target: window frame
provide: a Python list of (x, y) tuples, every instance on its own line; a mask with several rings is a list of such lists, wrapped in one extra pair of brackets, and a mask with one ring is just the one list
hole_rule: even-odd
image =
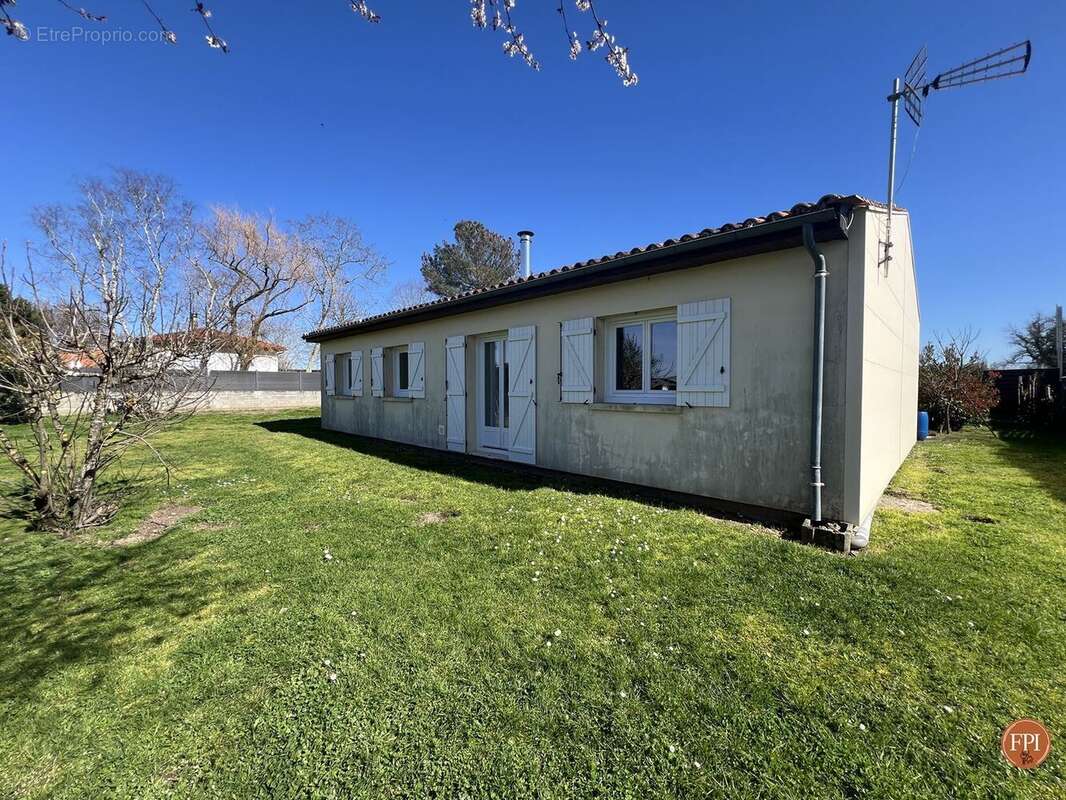
[[(605, 341), (604, 398), (606, 402), (635, 405), (649, 404), (660, 405), (677, 405), (677, 390), (651, 390), (651, 328), (654, 323), (671, 322), (675, 323), (675, 334), (678, 329), (678, 317), (675, 309), (646, 312), (611, 318), (604, 321)], [(617, 329), (642, 324), (642, 388), (621, 390), (615, 388), (617, 376)], [(679, 344), (675, 339), (675, 354)]]
[(337, 352), (334, 356), (333, 378), (334, 390), (334, 395), (341, 397), (351, 397), (350, 381), (351, 365), (350, 361), (351, 355), (350, 353)]
[(392, 397), (410, 398), (410, 364), (408, 355), (408, 388), (401, 388), (400, 383), (400, 358), (401, 354), (408, 354), (408, 345), (402, 345), (392, 349), (391, 359), (393, 363)]

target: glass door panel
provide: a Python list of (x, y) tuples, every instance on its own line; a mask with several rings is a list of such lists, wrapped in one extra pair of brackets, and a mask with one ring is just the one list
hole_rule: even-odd
[(494, 338), (481, 341), (478, 362), (479, 367), (478, 390), (478, 440), (480, 446), (495, 449), (506, 449), (509, 441), (507, 433), (509, 404), (507, 380), (509, 376), (506, 360), (506, 340), (502, 338)]

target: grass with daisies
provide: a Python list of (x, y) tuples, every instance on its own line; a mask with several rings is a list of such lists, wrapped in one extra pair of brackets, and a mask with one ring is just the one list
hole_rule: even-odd
[[(1066, 797), (1066, 441), (966, 432), (919, 444), (892, 484), (892, 493), (929, 502), (937, 511), (880, 510), (868, 552), (849, 558), (782, 540), (776, 531), (626, 497), (591, 482), (534, 478), (433, 453), (319, 431), (318, 417), (297, 414), (204, 414), (158, 440), (176, 467), (170, 484), (147, 489), (114, 525), (70, 541), (31, 531), (10, 515), (0, 523), (0, 798), (755, 797), (779, 798)], [(1031, 773), (1013, 769), (999, 755), (999, 737), (1010, 720), (1037, 717), (1057, 738), (1050, 759)], [(157, 540), (115, 547), (150, 511), (173, 504), (200, 508)]]

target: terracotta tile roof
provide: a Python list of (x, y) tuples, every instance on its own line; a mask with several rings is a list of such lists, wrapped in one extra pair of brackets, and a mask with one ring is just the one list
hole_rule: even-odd
[(156, 344), (165, 344), (169, 338), (184, 339), (190, 335), (207, 343), (219, 352), (234, 352), (247, 349), (252, 350), (257, 354), (281, 353), (287, 349), (283, 346), (262, 339), (256, 340), (251, 337), (230, 334), (220, 330), (208, 329), (200, 327), (187, 331), (182, 331), (171, 333), (154, 335), (151, 340)]
[(884, 204), (856, 194), (847, 195), (827, 194), (814, 203), (798, 203), (787, 210), (774, 211), (762, 216), (751, 217), (742, 221), (727, 223), (715, 228), (709, 228), (624, 251), (574, 263), (531, 275), (527, 278), (520, 276), (486, 287), (408, 307), (400, 308), (350, 322), (309, 332), (303, 338), (309, 340), (328, 338), (334, 334), (341, 335), (349, 330), (392, 318), (477, 296), (520, 284), (531, 284), (559, 274), (577, 271), (627, 257), (650, 252), (736, 230), (751, 228), (803, 214), (834, 208), (850, 208), (864, 206), (884, 208)]

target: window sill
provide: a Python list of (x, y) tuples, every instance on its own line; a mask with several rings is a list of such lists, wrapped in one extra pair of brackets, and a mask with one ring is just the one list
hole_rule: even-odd
[(351, 395), (335, 394), (333, 396), (334, 399), (351, 400), (355, 399), (355, 396)]
[(408, 397), (386, 396), (383, 398), (385, 402), (394, 403), (412, 403), (414, 398)]
[(615, 412), (649, 413), (654, 414), (667, 414), (678, 415), (682, 413), (683, 408), (675, 405), (659, 404), (640, 404), (606, 403), (600, 403), (589, 404), (589, 408), (594, 411)]

